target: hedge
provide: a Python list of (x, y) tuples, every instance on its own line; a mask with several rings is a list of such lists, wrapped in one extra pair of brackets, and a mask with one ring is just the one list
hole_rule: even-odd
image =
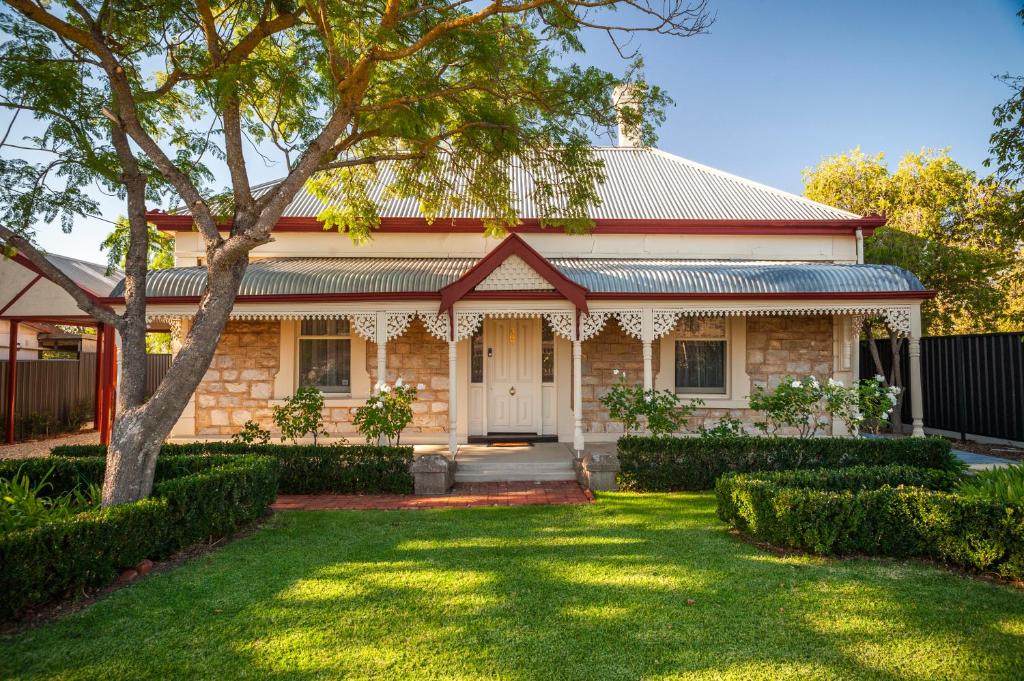
[[(245, 456), (222, 460), (200, 457), (170, 457), (159, 466), (153, 498), (76, 515), (67, 521), (56, 522), (0, 535), (0, 594), (0, 619), (10, 619), (27, 608), (110, 582), (119, 571), (137, 564), (146, 558), (160, 559), (197, 540), (230, 533), (241, 524), (263, 514), (276, 495), (278, 462), (270, 457)], [(75, 464), (82, 480), (103, 472), (102, 459), (57, 460), (51, 458), (17, 461), (31, 477), (37, 469), (45, 473), (56, 461), (65, 479), (70, 479)], [(163, 478), (161, 473), (187, 471), (191, 468), (197, 472)]]
[[(210, 442), (206, 443), (166, 444), (162, 446), (159, 461), (172, 456), (193, 455), (214, 456), (259, 455), (276, 457), (280, 463), (279, 492), (291, 494), (329, 493), (408, 493), (413, 491), (413, 479), (410, 469), (413, 459), (413, 449), (409, 447), (398, 447), (363, 445), (287, 445), (281, 444), (251, 445), (229, 442)], [(51, 452), (54, 456), (80, 458), (105, 456), (107, 447), (100, 445), (72, 445), (55, 447)]]
[[(753, 537), (771, 544), (827, 555), (863, 554), (896, 557), (929, 557), (980, 571), (990, 571), (1015, 579), (1024, 578), (1024, 508), (1012, 504), (970, 499), (949, 491), (947, 474), (919, 474), (899, 466), (870, 469), (863, 468), (833, 473), (830, 478), (801, 475), (771, 474), (734, 474), (723, 476), (716, 485), (719, 518)], [(849, 483), (847, 489), (836, 489), (844, 475)]]
[(949, 442), (941, 438), (862, 439), (842, 438), (813, 438), (809, 439), (752, 437), (720, 438), (662, 438), (627, 436), (618, 441), (618, 452), (621, 468), (617, 482), (622, 489), (640, 491), (696, 491), (713, 489), (718, 478), (727, 473), (823, 468), (840, 468), (861, 465), (874, 466), (896, 464), (958, 472), (963, 471), (963, 465), (952, 452)]

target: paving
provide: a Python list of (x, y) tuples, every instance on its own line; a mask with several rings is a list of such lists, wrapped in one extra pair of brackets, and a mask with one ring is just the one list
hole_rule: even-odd
[(575, 481), (574, 453), (565, 443), (537, 443), (532, 445), (512, 446), (461, 445), (455, 457), (456, 465), (455, 482), (486, 482), (509, 481), (527, 482), (548, 481)]
[(973, 471), (985, 470), (1015, 465), (1016, 461), (960, 450), (954, 449), (953, 452), (960, 460), (967, 464), (969, 469)]
[(546, 482), (513, 482), (457, 483), (448, 494), (433, 496), (395, 495), (339, 495), (331, 494), (309, 495), (279, 495), (271, 508), (276, 511), (295, 510), (305, 511), (324, 510), (389, 510), (443, 508), (461, 508), (487, 506), (517, 506), (536, 505), (587, 504), (593, 501), (593, 495), (573, 481), (550, 481)]

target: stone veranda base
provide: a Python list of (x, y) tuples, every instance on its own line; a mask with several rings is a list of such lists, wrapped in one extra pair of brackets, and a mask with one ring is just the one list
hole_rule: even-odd
[(433, 496), (395, 495), (279, 495), (271, 508), (276, 511), (295, 510), (305, 511), (320, 510), (384, 510), (442, 508), (460, 508), (484, 506), (513, 506), (559, 504), (585, 504), (593, 502), (593, 495), (574, 481), (558, 481), (554, 482), (502, 482), (456, 483), (449, 494)]

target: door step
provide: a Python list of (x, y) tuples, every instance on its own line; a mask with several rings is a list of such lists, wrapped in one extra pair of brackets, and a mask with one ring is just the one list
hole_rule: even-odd
[(510, 433), (506, 434), (496, 433), (489, 433), (488, 435), (480, 436), (469, 436), (467, 440), (468, 444), (500, 445), (513, 443), (518, 444), (553, 443), (558, 442), (558, 435), (542, 435)]
[(572, 462), (536, 463), (530, 462), (512, 463), (470, 461), (468, 462), (459, 462), (456, 468), (455, 482), (495, 482), (518, 481), (570, 481), (576, 479), (575, 470)]

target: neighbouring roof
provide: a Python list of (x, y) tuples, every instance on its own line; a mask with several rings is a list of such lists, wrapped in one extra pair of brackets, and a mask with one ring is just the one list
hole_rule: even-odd
[[(702, 294), (911, 293), (925, 291), (919, 280), (908, 271), (889, 265), (786, 262), (581, 258), (551, 258), (550, 263), (567, 278), (594, 293), (631, 294)], [(474, 258), (282, 258), (253, 261), (247, 268), (239, 292), (239, 296), (361, 294), (434, 293), (458, 279), (479, 261)], [(148, 298), (201, 296), (205, 286), (207, 272), (202, 266), (151, 271), (147, 279)], [(117, 284), (110, 296), (123, 296), (123, 284)]]
[[(724, 172), (657, 149), (625, 147), (594, 147), (595, 156), (604, 162), (606, 181), (596, 188), (602, 202), (591, 210), (590, 217), (596, 220), (696, 220), (719, 221), (793, 221), (858, 220), (860, 216)], [(370, 197), (380, 206), (382, 219), (420, 218), (419, 201), (413, 198), (401, 199), (386, 196), (386, 189), (394, 175), (394, 167), (387, 163), (378, 165), (379, 181), (370, 188)], [(528, 172), (514, 168), (511, 179), (518, 203), (517, 214), (524, 220), (540, 218), (538, 207), (531, 198), (533, 182)], [(304, 188), (284, 211), (282, 218), (314, 218), (329, 206)], [(442, 217), (458, 219), (482, 219), (490, 216), (474, 209)], [(261, 196), (274, 187), (276, 182), (254, 186), (256, 197)]]
[(55, 254), (47, 254), (47, 259), (79, 286), (90, 292), (101, 296), (105, 295), (123, 280), (124, 273), (114, 268), (108, 275), (107, 266)]

